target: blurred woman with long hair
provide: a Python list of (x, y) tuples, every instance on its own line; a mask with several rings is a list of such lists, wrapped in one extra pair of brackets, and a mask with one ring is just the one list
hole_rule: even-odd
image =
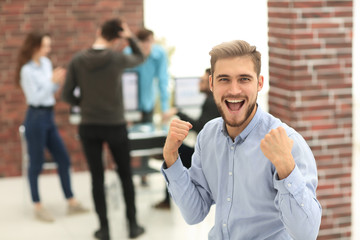
[(53, 70), (52, 64), (50, 60), (47, 56), (51, 50), (51, 38), (49, 34), (35, 31), (28, 34), (19, 52), (16, 71), (16, 84), (21, 87), (25, 95), (28, 108), (24, 123), (29, 159), (28, 177), (29, 181), (32, 200), (34, 205), (36, 218), (42, 221), (51, 222), (54, 220), (50, 213), (44, 208), (40, 200), (38, 185), (38, 178), (41, 172), (44, 161), (44, 153), (45, 147), (49, 151), (53, 159), (58, 164), (58, 172), (63, 192), (68, 202), (68, 214), (80, 213), (88, 211), (75, 199), (71, 188), (70, 175), (70, 159), (64, 144), (55, 125), (53, 108), (56, 103), (54, 93), (57, 91), (64, 80), (66, 72), (64, 68), (57, 68)]

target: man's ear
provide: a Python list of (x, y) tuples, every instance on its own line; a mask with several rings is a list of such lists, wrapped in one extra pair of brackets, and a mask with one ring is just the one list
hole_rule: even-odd
[(263, 87), (264, 81), (264, 77), (261, 75), (259, 75), (258, 82), (258, 93)]
[(211, 93), (213, 90), (213, 81), (211, 73), (209, 76), (209, 86)]

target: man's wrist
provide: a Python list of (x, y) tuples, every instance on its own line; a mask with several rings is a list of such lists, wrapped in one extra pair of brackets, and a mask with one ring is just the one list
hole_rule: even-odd
[(292, 162), (292, 163), (285, 166), (286, 165), (282, 165), (281, 167), (276, 168), (278, 175), (278, 176), (280, 180), (288, 177), (294, 169), (295, 167), (295, 162)]
[(179, 153), (178, 155), (178, 152), (176, 152), (169, 154), (165, 153), (163, 154), (165, 162), (167, 168), (171, 167), (176, 161), (178, 157)]

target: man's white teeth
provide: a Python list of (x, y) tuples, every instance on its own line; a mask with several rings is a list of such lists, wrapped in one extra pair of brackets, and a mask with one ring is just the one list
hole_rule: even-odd
[(226, 100), (230, 103), (240, 103), (244, 101), (245, 100)]

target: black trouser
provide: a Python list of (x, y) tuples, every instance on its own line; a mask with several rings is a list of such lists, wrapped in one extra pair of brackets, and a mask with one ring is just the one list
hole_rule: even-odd
[(189, 168), (191, 167), (191, 159), (194, 152), (194, 148), (188, 146), (184, 144), (182, 144), (179, 148), (179, 150), (178, 150), (182, 163), (184, 167)]
[[(140, 122), (141, 123), (153, 123), (153, 110), (152, 110), (149, 112), (142, 111), (142, 116)], [(141, 165), (144, 167), (148, 166), (149, 158), (148, 156), (145, 156), (141, 158)], [(144, 174), (140, 177), (142, 177), (142, 182), (146, 184), (146, 174)]]
[(149, 112), (146, 112), (142, 111), (142, 116), (140, 122), (143, 123), (152, 123), (153, 121), (153, 110)]
[(104, 187), (104, 169), (102, 156), (103, 147), (103, 143), (107, 143), (117, 167), (117, 172), (121, 180), (124, 198), (126, 205), (126, 215), (130, 223), (136, 223), (135, 212), (136, 214), (134, 184), (133, 186), (129, 149), (129, 142), (127, 132), (126, 125), (87, 125), (83, 124), (79, 126), (79, 132), (82, 144), (90, 170), (92, 179), (92, 193), (96, 211), (98, 215), (101, 227), (102, 228), (108, 228), (109, 226), (107, 216), (107, 211)]

